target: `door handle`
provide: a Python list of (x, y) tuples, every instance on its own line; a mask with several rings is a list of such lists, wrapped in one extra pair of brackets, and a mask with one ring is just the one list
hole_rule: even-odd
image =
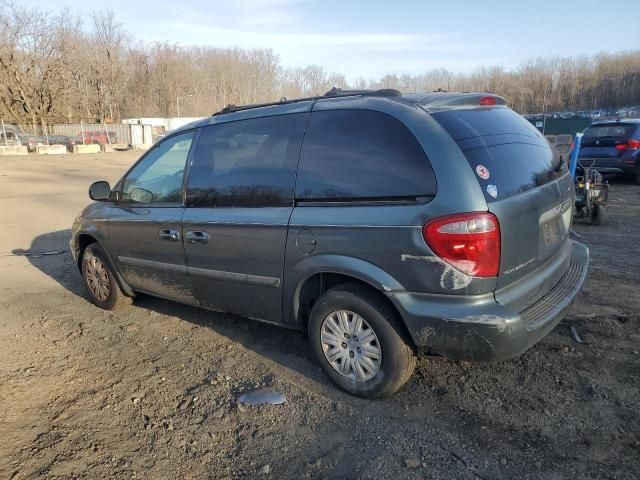
[(180, 237), (180, 234), (178, 230), (174, 229), (161, 229), (158, 233), (159, 238), (163, 240), (175, 242), (179, 241)]
[(206, 244), (209, 242), (210, 236), (207, 232), (201, 231), (186, 231), (186, 237), (187, 241), (192, 244)]

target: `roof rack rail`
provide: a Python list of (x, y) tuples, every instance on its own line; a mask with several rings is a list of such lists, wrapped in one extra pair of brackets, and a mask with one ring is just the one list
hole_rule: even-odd
[(228, 113), (263, 107), (296, 103), (306, 101), (312, 101), (329, 98), (333, 98), (357, 96), (399, 97), (402, 95), (400, 91), (393, 89), (363, 90), (344, 90), (334, 87), (322, 95), (317, 95), (309, 97), (296, 98), (288, 100), (284, 96), (278, 101), (274, 102), (250, 104), (237, 106), (233, 104), (229, 104), (219, 111), (214, 113), (212, 116)]
[(335, 87), (325, 93), (322, 97), (333, 97), (356, 96), (371, 96), (394, 97), (399, 97), (402, 95), (401, 92), (395, 89), (383, 89), (369, 90), (365, 89), (361, 90), (345, 90)]

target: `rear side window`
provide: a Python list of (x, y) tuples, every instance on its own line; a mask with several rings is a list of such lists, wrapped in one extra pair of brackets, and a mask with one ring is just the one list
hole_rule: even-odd
[(203, 129), (194, 151), (193, 162), (189, 175), (187, 198), (187, 207), (275, 207), (292, 205), (296, 163), (308, 114), (290, 114), (285, 115), (252, 119), (209, 126)]
[(301, 200), (322, 201), (405, 199), (435, 195), (436, 185), (434, 173), (424, 152), (415, 138), (402, 122), (384, 113), (367, 110), (330, 110), (312, 112), (302, 148), (296, 186), (296, 198)]
[(431, 114), (445, 129), (458, 144), (475, 173), (487, 201), (492, 202), (541, 186), (558, 178), (565, 174), (567, 170), (568, 158), (561, 159), (556, 149), (551, 146), (533, 125), (521, 116), (508, 108), (491, 108), (487, 109), (449, 110)]

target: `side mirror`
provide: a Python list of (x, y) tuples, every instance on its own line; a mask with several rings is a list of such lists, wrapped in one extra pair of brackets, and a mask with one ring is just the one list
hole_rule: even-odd
[(89, 189), (89, 196), (92, 200), (97, 201), (106, 201), (110, 199), (111, 190), (109, 182), (104, 181), (97, 181), (92, 184)]

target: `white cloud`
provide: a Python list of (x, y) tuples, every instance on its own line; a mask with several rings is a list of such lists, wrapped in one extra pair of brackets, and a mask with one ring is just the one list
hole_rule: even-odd
[(387, 73), (417, 73), (444, 66), (453, 70), (468, 70), (484, 61), (478, 54), (491, 51), (486, 43), (477, 42), (472, 45), (461, 43), (460, 36), (452, 32), (446, 33), (391, 31), (380, 32), (365, 29), (366, 25), (360, 25), (361, 30), (356, 30), (322, 18), (317, 21), (309, 15), (306, 7), (315, 0), (237, 0), (233, 2), (216, 2), (208, 9), (176, 11), (170, 16), (165, 16), (155, 19), (153, 27), (145, 29), (144, 39), (148, 41), (164, 40), (184, 45), (210, 45), (220, 47), (269, 48), (279, 55), (283, 65), (287, 67), (302, 67), (312, 64), (322, 65), (326, 70), (344, 73), (350, 81), (359, 77), (372, 78), (381, 76)]
[[(340, 32), (322, 32), (276, 31), (258, 31), (245, 26), (219, 27), (213, 24), (193, 23), (183, 20), (162, 26), (163, 31), (168, 32), (183, 45), (213, 45), (221, 47), (269, 48), (279, 55), (284, 65), (290, 67), (320, 64), (328, 70), (344, 73), (350, 80), (362, 76), (367, 78), (379, 76), (387, 72), (416, 72), (445, 65), (451, 68), (457, 63), (464, 64), (464, 69), (471, 63), (477, 65), (479, 58), (467, 59), (471, 46), (458, 43), (450, 34), (414, 33)], [(476, 52), (482, 45), (475, 45)]]

